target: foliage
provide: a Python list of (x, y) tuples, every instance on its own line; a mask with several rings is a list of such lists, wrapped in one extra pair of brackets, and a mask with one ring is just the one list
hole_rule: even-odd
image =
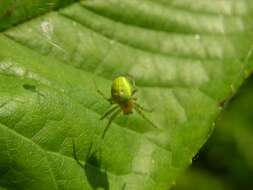
[[(160, 190), (169, 188), (174, 182), (177, 176), (190, 164), (192, 158), (206, 141), (213, 129), (214, 123), (224, 104), (236, 91), (252, 70), (251, 24), (252, 12), (252, 2), (244, 0), (231, 1), (209, 0), (196, 2), (196, 0), (180, 0), (169, 2), (162, 0), (111, 0), (107, 1), (95, 0), (87, 0), (75, 3), (63, 3), (65, 7), (40, 16), (41, 11), (26, 1), (6, 15), (11, 4), (8, 0), (1, 10), (1, 29), (9, 27), (0, 34), (0, 158), (0, 186), (7, 189), (68, 189), (95, 189), (99, 188), (115, 190), (149, 189)], [(99, 88), (109, 96), (111, 82), (116, 76), (130, 74), (134, 77), (139, 88), (138, 101), (143, 105), (154, 109), (153, 113), (146, 114), (160, 129), (155, 129), (136, 114), (119, 117), (111, 126), (104, 139), (100, 138), (106, 123), (98, 120), (109, 105), (95, 91), (93, 80), (95, 80)], [(82, 168), (73, 157), (73, 140), (75, 144), (77, 157), (82, 164)], [(33, 15), (40, 15), (18, 25), (10, 27), (13, 23), (17, 24)], [(48, 1), (38, 1), (41, 7), (51, 11), (47, 6)], [(60, 2), (50, 1), (56, 7), (62, 7)], [(25, 6), (27, 10), (24, 16), (18, 16)]]

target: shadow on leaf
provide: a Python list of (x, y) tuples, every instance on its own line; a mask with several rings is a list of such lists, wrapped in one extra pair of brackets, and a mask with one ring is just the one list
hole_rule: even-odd
[(92, 146), (92, 144), (90, 145), (87, 156), (85, 159), (85, 164), (82, 164), (77, 158), (75, 144), (73, 140), (73, 156), (76, 161), (83, 169), (87, 177), (89, 183), (91, 187), (95, 190), (100, 189), (109, 190), (109, 184), (108, 177), (106, 171), (101, 168), (101, 165), (99, 159), (98, 160), (96, 153), (98, 152), (91, 152)]

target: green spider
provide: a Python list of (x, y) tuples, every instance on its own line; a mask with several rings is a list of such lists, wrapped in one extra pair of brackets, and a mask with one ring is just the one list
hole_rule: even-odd
[(112, 97), (108, 98), (96, 87), (98, 93), (111, 104), (111, 107), (104, 113), (100, 119), (101, 120), (102, 120), (108, 116), (111, 115), (107, 124), (104, 131), (103, 136), (103, 138), (105, 134), (113, 120), (122, 112), (126, 115), (131, 114), (132, 114), (134, 109), (143, 119), (144, 119), (150, 123), (153, 127), (158, 127), (142, 113), (144, 112), (142, 111), (151, 112), (153, 111), (143, 107), (136, 102), (138, 98), (134, 96), (137, 91), (137, 89), (135, 85), (135, 81), (132, 78), (128, 77), (120, 76), (116, 78), (113, 81), (111, 89), (111, 96)]

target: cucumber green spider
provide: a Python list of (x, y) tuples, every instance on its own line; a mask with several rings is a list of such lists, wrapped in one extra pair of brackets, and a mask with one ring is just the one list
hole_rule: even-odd
[(147, 109), (143, 107), (137, 103), (137, 97), (133, 96), (136, 94), (137, 90), (136, 85), (135, 87), (135, 82), (132, 78), (128, 77), (120, 76), (116, 78), (113, 81), (111, 88), (111, 96), (112, 97), (108, 98), (103, 94), (103, 92), (99, 90), (95, 84), (97, 92), (105, 99), (111, 104), (110, 108), (104, 113), (100, 119), (101, 120), (102, 120), (108, 116), (110, 116), (109, 120), (107, 124), (103, 133), (103, 138), (113, 120), (122, 112), (126, 115), (129, 114), (133, 113), (133, 109), (134, 110), (144, 119), (150, 123), (153, 127), (157, 127), (155, 124), (144, 115), (143, 111), (150, 112), (152, 112), (152, 110)]

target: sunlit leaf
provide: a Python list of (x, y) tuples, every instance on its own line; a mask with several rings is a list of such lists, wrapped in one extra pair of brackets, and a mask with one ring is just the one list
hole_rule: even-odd
[[(51, 11), (0, 33), (0, 131), (0, 186), (10, 189), (95, 189), (100, 188), (114, 190), (168, 189), (174, 182), (177, 176), (190, 164), (193, 157), (211, 134), (215, 121), (224, 103), (238, 88), (251, 71), (253, 66), (251, 56), (252, 35), (251, 31), (252, 9), (251, 2), (244, 0), (207, 0), (198, 7), (195, 0), (178, 0), (172, 3), (162, 0), (108, 0), (88, 0), (70, 4), (57, 11)], [(154, 109), (153, 113), (146, 113), (147, 117), (159, 126), (157, 130), (135, 113), (128, 116), (122, 115), (115, 120), (102, 140), (101, 135), (108, 121), (99, 121), (100, 117), (110, 105), (97, 93), (93, 81), (109, 98), (111, 82), (117, 75), (133, 75), (139, 90), (137, 96), (141, 105)], [(83, 168), (74, 160), (72, 141), (74, 141), (78, 160), (82, 163)]]

